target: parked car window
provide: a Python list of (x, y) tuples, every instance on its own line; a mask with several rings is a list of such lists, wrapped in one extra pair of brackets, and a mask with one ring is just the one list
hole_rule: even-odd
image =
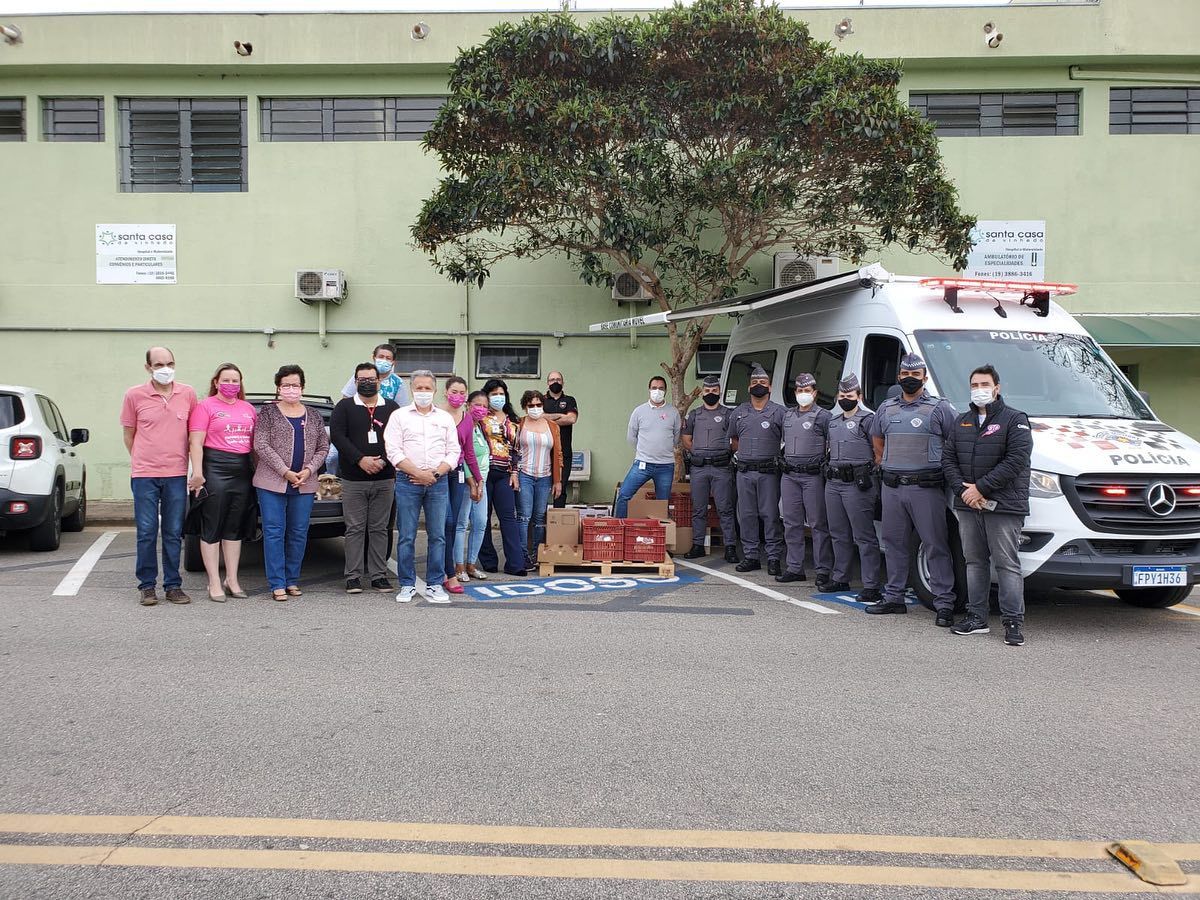
[(52, 403), (44, 396), (38, 395), (37, 400), (42, 416), (46, 424), (60, 440), (68, 440), (65, 432), (61, 429), (61, 425), (59, 421), (56, 417)]
[(789, 354), (787, 372), (781, 390), (785, 404), (790, 407), (796, 406), (794, 380), (799, 374), (807, 372), (813, 375), (817, 383), (817, 404), (827, 409), (834, 407), (838, 384), (846, 360), (848, 344), (845, 340), (793, 347)]
[(898, 368), (903, 349), (899, 340), (893, 336), (877, 334), (872, 334), (865, 338), (861, 379), (864, 401), (870, 408), (877, 409), (884, 401), (891, 386), (897, 383)]
[(68, 440), (70, 432), (60, 411), (56, 404), (52, 401), (49, 402), (54, 415), (57, 429), (55, 433), (60, 434), (63, 440)]
[(739, 354), (731, 360), (726, 377), (722, 402), (729, 406), (736, 406), (750, 398), (748, 392), (750, 373), (756, 365), (760, 366), (774, 378), (774, 370), (777, 354), (775, 350), (762, 350)]
[(14, 426), (22, 422), (26, 418), (21, 398), (10, 394), (0, 394), (0, 428), (6, 428)]

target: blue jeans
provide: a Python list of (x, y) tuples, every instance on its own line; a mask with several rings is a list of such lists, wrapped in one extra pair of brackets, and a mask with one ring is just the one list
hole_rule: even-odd
[(454, 545), (454, 560), (456, 565), (471, 564), (476, 563), (488, 524), (488, 498), (485, 484), (482, 488), (479, 501), (471, 501), (469, 489), (463, 494), (458, 516)]
[[(550, 494), (553, 482), (551, 475), (536, 477), (520, 471), (519, 476), (520, 489), (517, 495), (519, 528), (527, 562), (536, 559), (537, 547), (544, 543), (545, 533), (546, 508), (550, 501)], [(530, 547), (529, 526), (532, 521), (533, 526), (532, 547)]]
[(671, 487), (674, 477), (674, 463), (645, 463), (635, 460), (622, 483), (615, 506), (614, 515), (618, 518), (627, 518), (628, 502), (646, 482), (653, 480), (655, 488), (655, 498), (659, 500), (669, 500)]
[(406, 475), (399, 474), (396, 481), (397, 533), (396, 549), (397, 573), (401, 586), (416, 586), (415, 543), (420, 513), (424, 511), (428, 543), (427, 552), (426, 585), (440, 587), (447, 578), (444, 570), (445, 556), (445, 524), (448, 511), (449, 495), (447, 477), (440, 478), (428, 487), (412, 484)]
[(302, 563), (306, 548), (311, 511), (315, 500), (315, 493), (279, 493), (259, 488), (257, 492), (262, 522), (264, 562), (269, 588), (274, 591), (299, 584)]
[[(469, 498), (469, 485), (465, 482), (465, 466), (458, 470), (452, 471), (446, 476), (448, 497), (448, 502), (445, 527), (445, 552), (444, 571), (447, 579), (454, 573), (456, 561), (454, 557), (458, 519), (462, 505), (463, 496)], [(464, 479), (462, 483), (458, 480), (460, 471), (464, 473)]]
[(136, 573), (139, 589), (155, 588), (158, 572), (156, 553), (161, 515), (163, 589), (168, 590), (181, 587), (180, 564), (182, 529), (186, 512), (187, 498), (186, 476), (163, 478), (141, 477), (131, 478), (136, 528)]

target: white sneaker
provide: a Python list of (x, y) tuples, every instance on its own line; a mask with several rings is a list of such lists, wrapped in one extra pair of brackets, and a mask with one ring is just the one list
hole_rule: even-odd
[(432, 604), (450, 604), (451, 600), (446, 591), (439, 585), (429, 585), (423, 592), (426, 600)]
[(397, 602), (405, 603), (410, 602), (416, 597), (416, 587), (407, 585), (401, 587), (395, 598)]
[(465, 584), (470, 583), (471, 579), (469, 575), (464, 572), (455, 575), (458, 582)]

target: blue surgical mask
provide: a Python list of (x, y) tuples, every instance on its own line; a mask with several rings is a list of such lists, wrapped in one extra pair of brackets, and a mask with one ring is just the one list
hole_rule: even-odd
[(387, 360), (381, 359), (376, 359), (375, 364), (377, 371), (381, 374), (385, 375), (391, 372), (393, 367), (393, 363)]
[(489, 405), (494, 410), (502, 410), (506, 402), (506, 394), (495, 394), (490, 396), (489, 397)]

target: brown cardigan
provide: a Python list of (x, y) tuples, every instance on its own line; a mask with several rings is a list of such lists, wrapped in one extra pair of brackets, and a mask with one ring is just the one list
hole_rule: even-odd
[[(550, 432), (552, 436), (552, 483), (562, 484), (562, 475), (563, 463), (561, 437), (560, 429), (556, 422), (549, 420), (545, 421), (550, 427)], [(517, 443), (519, 447), (520, 431), (529, 417), (525, 416), (519, 419), (518, 424)], [(518, 467), (514, 467), (513, 471), (518, 471)]]
[[(284, 475), (290, 468), (293, 446), (293, 432), (291, 424), (279, 409), (276, 402), (268, 402), (259, 409), (254, 435), (254, 449), (257, 461), (253, 486), (277, 493), (286, 493), (288, 485)], [(321, 414), (311, 407), (306, 407), (306, 419), (304, 425), (304, 462), (301, 468), (307, 467), (312, 474), (299, 489), (299, 493), (315, 493), (318, 485), (317, 473), (327, 457), (329, 440)]]

